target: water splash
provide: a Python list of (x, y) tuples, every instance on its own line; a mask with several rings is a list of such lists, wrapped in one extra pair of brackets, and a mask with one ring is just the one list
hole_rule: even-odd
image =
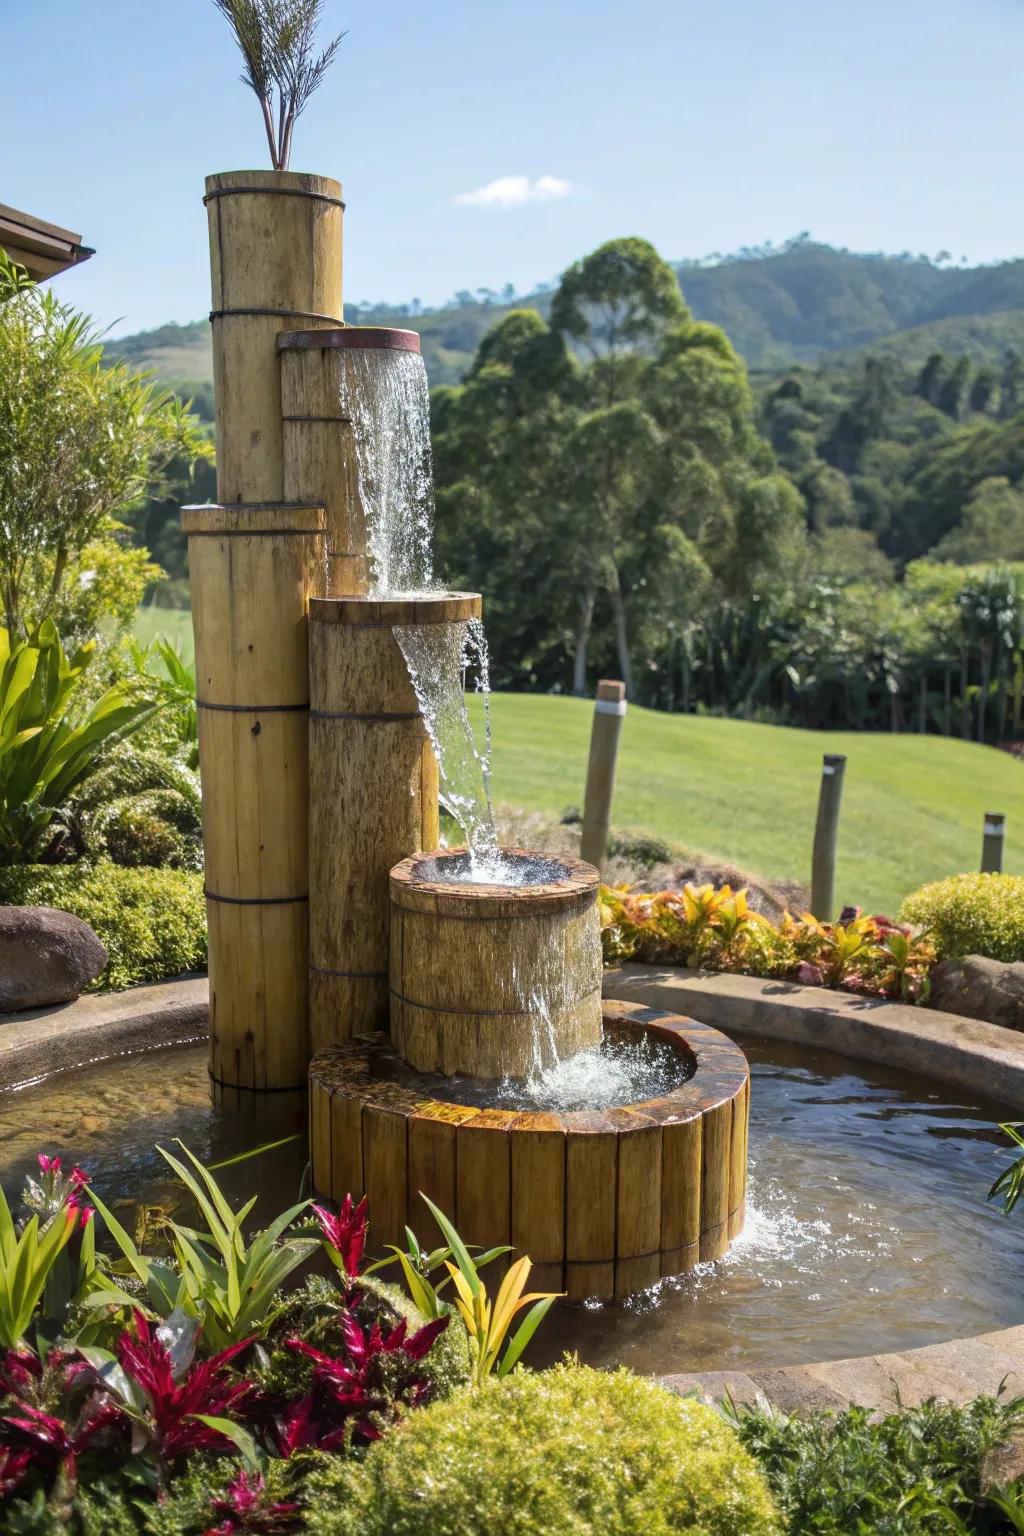
[(366, 519), (372, 579), (371, 596), (381, 597), (425, 592), (433, 588), (432, 546), (434, 507), (428, 383), (422, 356), (408, 351), (350, 349), (342, 372), (341, 407), (352, 423), (356, 449), (359, 492)]
[[(424, 722), (439, 765), (443, 800), (463, 832), (470, 851), (466, 879), (476, 879), (475, 870), (486, 871), (499, 856), (490, 785), (490, 738), (487, 647), (482, 624), (476, 619), (457, 624), (396, 626), (394, 632), (403, 654)], [(465, 683), (469, 672), (475, 673), (476, 687), (484, 696), (485, 731), (483, 747), (478, 743), (466, 706)]]

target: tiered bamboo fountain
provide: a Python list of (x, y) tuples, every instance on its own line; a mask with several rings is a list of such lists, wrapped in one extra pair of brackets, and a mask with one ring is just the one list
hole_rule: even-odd
[[(210, 945), (211, 1075), (218, 1091), (270, 1093), (309, 1084), (313, 1182), (324, 1195), (368, 1194), (375, 1245), (401, 1241), (405, 1224), (422, 1221), (421, 1191), (451, 1214), (467, 1242), (529, 1251), (540, 1283), (575, 1298), (623, 1296), (722, 1253), (743, 1224), (748, 1098), (747, 1061), (723, 1035), (685, 1019), (602, 1000), (597, 872), (588, 864), (504, 849), (485, 872), (467, 850), (438, 851), (439, 768), (401, 642), (410, 635), (439, 637), (480, 617), (479, 595), (409, 589), (408, 572), (382, 569), (378, 522), (389, 493), (388, 461), (403, 445), (369, 440), (351, 402), (402, 353), (419, 352), (414, 333), (342, 324), (340, 185), (294, 172), (236, 172), (209, 178), (219, 505), (186, 509), (195, 625)], [(559, 1073), (617, 1062), (614, 1092), (544, 1095)], [(629, 1049), (651, 1069), (629, 1077)], [(367, 461), (380, 470), (368, 495)]]

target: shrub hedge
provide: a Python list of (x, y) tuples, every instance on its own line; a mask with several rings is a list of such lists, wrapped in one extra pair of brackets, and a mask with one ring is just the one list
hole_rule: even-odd
[(882, 1533), (886, 1536), (944, 1536), (948, 1533), (984, 1533), (989, 1536), (1024, 1528), (1024, 1504), (1015, 1504), (1020, 1523), (1012, 1526), (982, 1489), (984, 1458), (1024, 1428), (1024, 1402), (983, 1396), (963, 1406), (933, 1401), (880, 1417), (859, 1406), (834, 1414), (790, 1417), (771, 1407), (741, 1407), (733, 1418), (741, 1441), (763, 1470), (785, 1519), (788, 1536), (851, 1536), (855, 1533)]
[(926, 929), (940, 958), (958, 958), (968, 954), (976, 954), (1007, 962), (1024, 961), (1024, 877), (1007, 874), (975, 874), (959, 875), (924, 886), (905, 900), (900, 910), (900, 919)]
[(72, 913), (90, 925), (108, 950), (109, 963), (92, 990), (120, 990), (141, 982), (160, 980), (189, 970), (202, 970), (206, 964), (206, 917), (202, 874), (187, 871), (122, 867), (106, 860), (90, 864), (80, 862), (63, 865), (25, 865), (0, 868), (0, 904), (49, 906)]
[(536, 1536), (667, 1536), (690, 1531), (705, 1536), (777, 1536), (781, 1529), (771, 1497), (754, 1464), (724, 1421), (711, 1409), (622, 1370), (612, 1374), (567, 1363), (542, 1373), (515, 1373), (478, 1390), (420, 1410), (369, 1450), (362, 1463), (336, 1463), (311, 1474), (307, 1488), (309, 1530), (319, 1536)]

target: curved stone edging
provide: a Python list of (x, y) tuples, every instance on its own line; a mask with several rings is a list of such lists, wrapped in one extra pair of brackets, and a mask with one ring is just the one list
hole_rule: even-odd
[(206, 976), (184, 976), (168, 982), (147, 984), (116, 993), (88, 994), (69, 1004), (0, 1016), (0, 1092), (39, 1078), (121, 1055), (206, 1038), (208, 1031), (208, 981)]
[[(631, 965), (605, 972), (605, 995), (669, 1009), (741, 1034), (752, 1033), (816, 1045), (860, 1058), (919, 1071), (1024, 1108), (1024, 1037), (1001, 1027), (935, 1011), (879, 1002), (827, 990), (740, 976), (714, 975), (663, 967)], [(766, 1397), (787, 1412), (841, 1408), (853, 1401), (874, 1409), (916, 1403), (934, 1395), (961, 1402), (983, 1393), (995, 1394), (1003, 1383), (1010, 1396), (1024, 1392), (1024, 1329), (1024, 1325), (899, 1352), (748, 1371), (667, 1374), (662, 1380), (677, 1391), (740, 1401)], [(0, 1091), (40, 1076), (150, 1047), (183, 1043), (206, 1033), (209, 983), (202, 976), (143, 986), (123, 993), (90, 995), (64, 1007), (0, 1016)]]
[(861, 1059), (920, 1073), (995, 1100), (1017, 1111), (1024, 1110), (1024, 1035), (1004, 1027), (930, 1009), (881, 1001), (823, 988), (801, 986), (792, 982), (649, 965), (630, 964), (605, 971), (604, 996), (664, 1008), (739, 1035), (746, 1033), (809, 1044)]

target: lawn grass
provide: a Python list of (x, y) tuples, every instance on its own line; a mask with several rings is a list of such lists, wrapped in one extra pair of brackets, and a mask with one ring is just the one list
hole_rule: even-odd
[(173, 609), (148, 605), (137, 609), (133, 628), (137, 639), (145, 646), (158, 637), (168, 638), (190, 665), (194, 658), (194, 648), (191, 610)]
[[(978, 868), (984, 811), (1003, 811), (1008, 817), (1005, 869), (1024, 874), (1024, 764), (994, 749), (934, 736), (812, 732), (729, 720), (663, 714), (630, 706), (622, 735), (613, 819), (617, 827), (648, 831), (695, 851), (714, 855), (770, 879), (808, 880), (822, 752), (843, 752), (848, 758), (840, 832), (837, 900), (893, 913), (904, 896), (927, 881)], [(493, 788), (495, 801), (559, 816), (567, 805), (582, 805), (592, 711), (589, 701), (545, 695), (499, 694), (493, 700), (494, 761)], [(135, 632), (146, 641), (163, 632), (192, 657), (191, 615), (184, 610), (140, 609)], [(479, 719), (479, 699), (472, 698), (473, 719)]]
[[(979, 867), (984, 811), (1003, 811), (1008, 817), (1005, 869), (1024, 873), (1024, 764), (994, 749), (932, 736), (813, 732), (729, 720), (665, 714), (630, 706), (621, 740), (613, 820), (618, 827), (650, 831), (696, 852), (708, 852), (771, 879), (809, 880), (811, 848), (823, 751), (848, 755), (840, 831), (837, 900), (893, 913), (904, 896), (927, 881)], [(496, 696), (493, 705), (493, 787), (495, 800), (557, 815), (568, 805), (582, 805), (592, 711), (589, 701), (521, 694)]]

